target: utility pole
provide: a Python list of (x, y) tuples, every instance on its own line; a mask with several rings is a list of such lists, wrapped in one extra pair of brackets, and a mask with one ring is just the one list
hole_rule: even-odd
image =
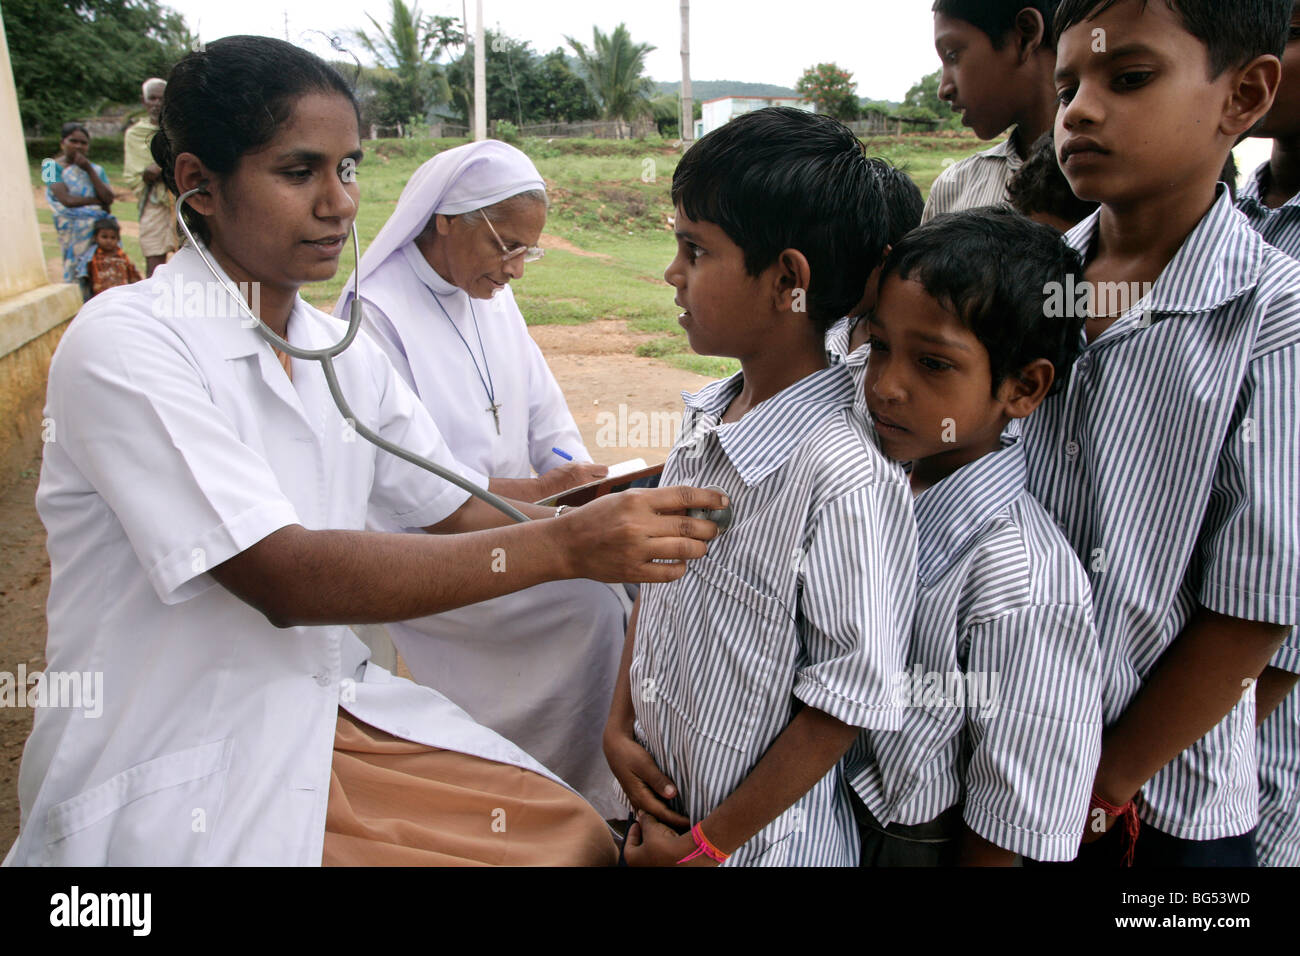
[(680, 6), (681, 20), (681, 44), (682, 78), (680, 94), (681, 104), (681, 118), (679, 126), (680, 138), (686, 142), (692, 141), (694, 137), (693, 103), (691, 85), (689, 57), (689, 0), (681, 0)]
[(477, 141), (487, 139), (485, 65), (485, 50), (482, 0), (476, 0), (475, 53), (474, 98), (474, 117), (473, 138)]

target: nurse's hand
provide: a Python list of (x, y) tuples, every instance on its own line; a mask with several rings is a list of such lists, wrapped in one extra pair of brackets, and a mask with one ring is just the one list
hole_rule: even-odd
[(653, 489), (633, 489), (602, 497), (549, 521), (561, 547), (569, 577), (612, 582), (660, 583), (676, 580), (686, 573), (686, 561), (704, 556), (707, 542), (718, 535), (714, 522), (686, 515), (687, 509), (720, 510), (728, 505), (727, 497), (718, 491), (679, 486)]

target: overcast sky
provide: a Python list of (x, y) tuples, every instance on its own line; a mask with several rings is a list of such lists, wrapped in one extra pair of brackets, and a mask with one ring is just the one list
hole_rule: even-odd
[[(914, 82), (940, 65), (933, 48), (930, 0), (873, 0), (846, 3), (841, 0), (747, 0), (691, 0), (691, 76), (697, 80), (736, 80), (793, 86), (803, 69), (818, 62), (834, 62), (852, 72), (859, 96), (900, 101)], [(483, 0), (485, 26), (530, 43), (535, 51), (546, 52), (564, 44), (566, 34), (590, 46), (593, 25), (607, 32), (624, 21), (634, 41), (656, 46), (647, 58), (648, 74), (656, 80), (680, 80), (680, 0)], [(185, 16), (187, 22), (206, 42), (241, 32), (286, 38), (294, 42), (302, 42), (305, 30), (340, 31), (370, 27), (366, 13), (387, 26), (391, 0), (162, 0)], [(422, 13), (461, 17), (461, 0), (422, 0)], [(475, 2), (467, 0), (470, 22), (474, 17)]]

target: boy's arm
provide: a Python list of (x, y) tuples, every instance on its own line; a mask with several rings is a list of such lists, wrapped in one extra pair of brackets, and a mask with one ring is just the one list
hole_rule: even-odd
[[(861, 731), (813, 707), (802, 707), (739, 787), (699, 824), (709, 841), (724, 853), (731, 854), (802, 797), (838, 763)], [(694, 838), (689, 834), (679, 835), (661, 824), (652, 816), (640, 819), (639, 832), (630, 832), (624, 855), (629, 865), (646, 866), (673, 865), (695, 850)]]
[(1255, 685), (1256, 703), (1256, 727), (1261, 726), (1296, 686), (1300, 675), (1275, 666), (1268, 666), (1264, 671)]
[[(1156, 669), (1116, 723), (1106, 733), (1095, 783), (1095, 793), (1117, 806), (1128, 802), (1159, 770), (1219, 724), (1253, 686), (1290, 629), (1286, 626), (1235, 619), (1201, 608), (1162, 657)], [(1084, 841), (1099, 838), (1102, 832), (1088, 827)]]
[(689, 827), (689, 820), (673, 811), (660, 799), (669, 800), (678, 794), (674, 784), (656, 765), (652, 756), (636, 740), (634, 734), (635, 713), (630, 684), (630, 670), (641, 597), (639, 592), (629, 621), (610, 712), (605, 729), (602, 742), (608, 764), (634, 808), (650, 812), (660, 819), (679, 827)]

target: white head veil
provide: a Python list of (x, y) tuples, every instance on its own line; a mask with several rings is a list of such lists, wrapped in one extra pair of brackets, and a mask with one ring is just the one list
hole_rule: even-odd
[[(363, 284), (391, 254), (414, 240), (423, 230), (434, 214), (456, 215), (489, 206), (526, 191), (545, 190), (545, 182), (530, 159), (520, 150), (496, 140), (484, 140), (444, 151), (420, 166), (403, 189), (394, 211), (360, 260), (360, 278)], [(349, 276), (333, 314), (345, 319), (352, 296), (353, 279)]]

